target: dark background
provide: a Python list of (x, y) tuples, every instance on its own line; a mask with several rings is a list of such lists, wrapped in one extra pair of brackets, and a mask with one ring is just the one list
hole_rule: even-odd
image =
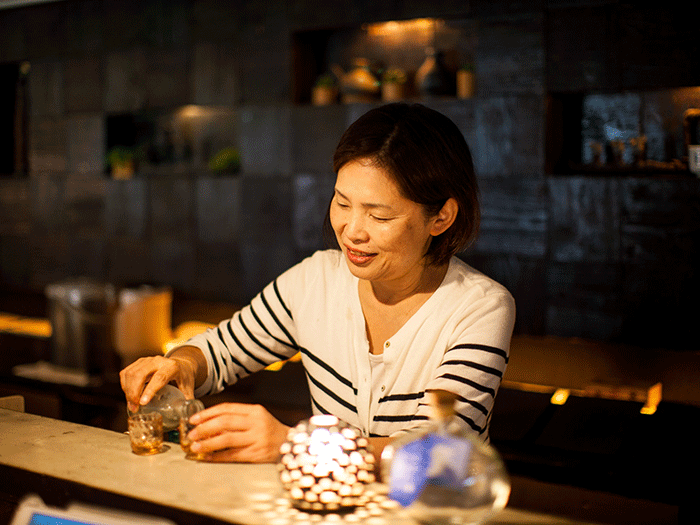
[[(329, 159), (341, 132), (369, 105), (310, 106), (300, 94), (328, 61), (340, 57), (336, 36), (360, 30), (366, 22), (432, 17), (448, 20), (454, 61), (474, 63), (477, 79), (476, 98), (420, 100), (453, 118), (472, 146), (483, 198), (483, 225), (479, 241), (462, 257), (509, 288), (518, 302), (517, 334), (570, 336), (683, 350), (694, 349), (694, 303), (698, 290), (699, 191), (697, 178), (684, 171), (642, 173), (625, 169), (593, 174), (581, 168), (582, 104), (591, 94), (635, 96), (638, 129), (672, 145), (665, 161), (683, 157), (682, 110), (700, 101), (693, 89), (678, 89), (700, 84), (696, 33), (685, 10), (674, 3), (599, 1), (489, 1), (373, 2), (176, 0), (172, 1), (68, 0), (0, 11), (0, 65), (5, 73), (26, 60), (32, 67), (26, 79), (26, 169), (0, 177), (0, 287), (10, 293), (42, 293), (47, 283), (83, 274), (113, 283), (169, 283), (178, 296), (245, 303), (277, 274), (321, 246), (320, 226), (334, 179)], [(126, 120), (171, 154), (166, 163), (143, 163), (134, 180), (118, 181), (106, 174), (105, 155)], [(237, 177), (214, 176), (205, 169), (210, 153), (231, 143), (242, 153), (242, 172)], [(14, 104), (5, 89), (1, 106)]]

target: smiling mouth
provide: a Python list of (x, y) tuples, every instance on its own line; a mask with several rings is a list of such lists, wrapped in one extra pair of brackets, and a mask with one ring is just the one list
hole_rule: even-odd
[(347, 257), (349, 261), (355, 264), (360, 264), (365, 263), (372, 259), (376, 254), (359, 251), (350, 248), (345, 245), (346, 253)]

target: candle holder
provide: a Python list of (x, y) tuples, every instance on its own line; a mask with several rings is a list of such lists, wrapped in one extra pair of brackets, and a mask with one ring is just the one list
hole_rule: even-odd
[(361, 435), (359, 431), (331, 415), (317, 415), (301, 422), (289, 430), (287, 440), (280, 448), (281, 458), (278, 467), (281, 481), (293, 506), (304, 510), (319, 511), (335, 511), (352, 508), (364, 503), (366, 486), (375, 481), (375, 459), (367, 439)]

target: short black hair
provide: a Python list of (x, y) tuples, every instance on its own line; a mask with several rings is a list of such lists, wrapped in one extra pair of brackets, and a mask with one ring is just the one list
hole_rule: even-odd
[[(385, 171), (395, 182), (404, 197), (423, 206), (427, 218), (437, 214), (449, 198), (454, 198), (459, 206), (457, 217), (449, 229), (440, 235), (433, 238), (426, 255), (429, 264), (439, 265), (446, 264), (452, 256), (463, 250), (473, 242), (478, 232), (480, 221), (479, 191), (470, 150), (459, 128), (446, 116), (421, 104), (397, 102), (377, 107), (360, 116), (345, 132), (336, 148), (333, 159), (333, 168), (336, 174), (345, 165), (354, 161), (367, 161)], [(324, 226), (326, 239), (331, 239), (332, 229), (328, 214)]]

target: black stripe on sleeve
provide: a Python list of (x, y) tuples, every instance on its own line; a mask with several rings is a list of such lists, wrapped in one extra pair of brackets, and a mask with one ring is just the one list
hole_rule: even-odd
[(212, 358), (213, 363), (214, 367), (214, 372), (217, 380), (216, 383), (220, 377), (221, 370), (215, 353), (211, 344), (208, 340), (207, 342), (208, 350)]
[[(246, 367), (229, 351), (228, 356), (234, 364), (244, 370), (247, 375), (251, 375), (253, 372)], [(227, 349), (229, 347), (224, 343), (223, 339), (223, 335), (221, 332), (220, 328), (217, 328), (218, 337), (222, 342)], [(226, 364), (226, 354), (222, 354), (222, 358), (224, 359), (224, 364)], [(239, 342), (236, 340), (237, 344)], [(240, 344), (237, 345), (240, 347)]]
[[(263, 366), (268, 365), (264, 361), (254, 355), (244, 347), (233, 331), (231, 324), (232, 322), (231, 320), (227, 325), (228, 330), (229, 334), (232, 338), (236, 344), (244, 353)], [(223, 339), (220, 334), (221, 341), (223, 341)], [(249, 375), (252, 372), (247, 371)]]
[(277, 284), (277, 280), (275, 279), (273, 283), (273, 288), (278, 299), (280, 304), (283, 308), (289, 317), (289, 318), (293, 320), (293, 317), (291, 312), (288, 308), (283, 300)]
[(490, 415), (489, 414), (488, 410), (482, 404), (470, 399), (465, 398), (461, 396), (457, 396), (457, 400), (458, 400), (463, 403), (467, 404), (471, 406), (482, 413), (486, 416)]
[(455, 412), (456, 415), (461, 419), (475, 431), (481, 434), (484, 432), (484, 428), (482, 428), (475, 423), (472, 419), (464, 415), (459, 412)]
[[(259, 326), (272, 338), (281, 344), (290, 348), (295, 349), (297, 345), (288, 341), (285, 341), (275, 336), (271, 332), (259, 317), (252, 305), (250, 307), (250, 311)], [(281, 359), (286, 359), (286, 357), (281, 357)], [(273, 313), (269, 310), (268, 310), (271, 315)], [(276, 356), (277, 354), (272, 353)]]
[(452, 350), (461, 349), (465, 349), (478, 350), (494, 354), (499, 356), (503, 358), (507, 364), (508, 360), (508, 354), (503, 350), (492, 346), (473, 343), (466, 343), (457, 345), (449, 349), (446, 354)]
[[(281, 354), (274, 352), (270, 349), (261, 343), (253, 334), (246, 325), (243, 320), (241, 316), (239, 316), (240, 325), (247, 334), (252, 341), (258, 346), (279, 360), (284, 360), (288, 358)], [(242, 347), (241, 349), (249, 355), (254, 359), (264, 365), (268, 364), (256, 357), (252, 354)]]
[(479, 391), (487, 393), (493, 397), (495, 397), (496, 393), (494, 389), (480, 384), (464, 377), (453, 374), (445, 373), (440, 376), (441, 378), (450, 379), (465, 384), (474, 388)]
[(487, 373), (491, 374), (500, 378), (503, 376), (502, 372), (498, 369), (481, 364), (473, 361), (461, 360), (448, 360), (440, 364), (440, 366), (451, 365), (460, 365), (467, 366), (474, 369)]
[[(272, 308), (267, 299), (264, 292), (260, 294), (261, 301), (262, 301), (269, 314), (288, 339), (290, 345), (294, 348), (298, 350), (299, 345), (298, 344), (280, 320)], [(283, 309), (289, 314), (289, 311), (283, 303), (281, 303)], [(289, 315), (290, 319), (291, 319), (291, 315)]]

